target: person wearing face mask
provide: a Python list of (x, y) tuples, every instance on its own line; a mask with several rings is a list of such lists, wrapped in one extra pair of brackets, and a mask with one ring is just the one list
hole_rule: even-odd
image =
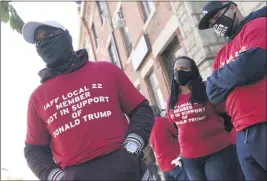
[(220, 114), (225, 112), (224, 105), (225, 104), (215, 105), (209, 102), (205, 89), (205, 82), (203, 82), (195, 61), (188, 57), (183, 56), (176, 59), (173, 69), (173, 76), (171, 84), (171, 94), (168, 103), (168, 112), (170, 119), (178, 126), (178, 139), (180, 146), (180, 156), (182, 160), (180, 165), (185, 169), (190, 180), (199, 180), (203, 181), (212, 180), (238, 180), (237, 167), (237, 158), (231, 139), (231, 135), (225, 130), (224, 121)]
[(178, 166), (172, 163), (172, 162), (180, 153), (180, 146), (177, 140), (177, 131), (173, 125), (169, 120), (168, 117), (161, 117), (161, 112), (160, 110), (157, 106), (153, 105), (151, 107), (153, 111), (155, 118), (155, 124), (152, 130), (150, 138), (150, 142), (152, 146), (152, 148), (156, 156), (157, 161), (160, 168), (163, 173), (164, 177), (166, 181), (182, 181), (189, 180), (185, 171), (185, 170)]
[(139, 92), (123, 72), (116, 66), (108, 62), (94, 62), (88, 61), (88, 55), (85, 49), (74, 51), (71, 36), (65, 27), (54, 21), (45, 22), (27, 22), (23, 28), (23, 36), (26, 42), (35, 44), (37, 52), (47, 66), (39, 72), (41, 83), (31, 95), (28, 103), (27, 128), (24, 154), (29, 167), (40, 180), (148, 180), (150, 176), (149, 172), (139, 156), (139, 154), (147, 144), (154, 122), (153, 113), (147, 100)]
[(213, 65), (213, 74), (207, 80), (207, 94), (211, 102), (215, 104), (226, 102), (226, 107), (227, 113), (231, 116), (233, 125), (237, 131), (236, 144), (238, 156), (243, 172), (247, 180), (265, 180), (267, 176), (267, 161), (266, 157), (267, 153), (266, 137), (267, 131), (266, 106), (266, 49), (267, 51), (266, 42), (266, 32), (267, 10), (266, 6), (249, 14), (248, 16), (243, 17), (235, 3), (231, 1), (211, 1), (206, 3), (203, 9), (203, 17), (200, 22), (198, 27), (201, 31), (212, 27), (216, 33), (220, 36), (228, 37), (228, 43), (220, 49), (215, 58)]

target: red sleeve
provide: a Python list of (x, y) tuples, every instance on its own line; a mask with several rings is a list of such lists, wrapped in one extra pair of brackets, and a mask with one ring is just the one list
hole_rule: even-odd
[(214, 61), (212, 65), (213, 71), (214, 73), (219, 67), (217, 62), (219, 61), (218, 58), (219, 56), (220, 58), (219, 54), (220, 56), (220, 50), (216, 55)]
[(150, 142), (152, 146), (153, 150), (156, 154), (156, 155), (162, 150), (167, 149), (166, 146), (166, 137), (163, 137), (167, 135), (163, 132), (165, 132), (167, 128), (166, 129), (166, 124), (164, 124), (164, 121), (166, 120), (159, 120), (162, 118), (155, 118), (155, 123), (150, 136)]
[(49, 145), (51, 140), (50, 138), (51, 138), (49, 133), (44, 122), (39, 116), (34, 106), (32, 99), (30, 98), (28, 105), (27, 118), (27, 123), (26, 142), (27, 144), (42, 145)]
[(118, 90), (119, 101), (121, 105), (123, 111), (127, 114), (131, 113), (135, 108), (145, 100), (146, 100), (144, 96), (140, 93), (138, 89), (134, 87), (134, 86), (124, 72), (116, 66), (115, 65), (111, 65), (114, 67), (116, 83)]
[(241, 37), (243, 37), (241, 40), (241, 45), (245, 47), (246, 50), (253, 48), (260, 48), (266, 50), (266, 43), (267, 45), (266, 38), (267, 34), (266, 33), (266, 17), (262, 17), (254, 20), (253, 20), (247, 24), (245, 26), (241, 33), (242, 33)]
[(167, 104), (166, 108), (167, 112), (167, 116), (169, 120), (170, 124), (171, 123), (174, 121), (171, 119), (169, 107), (170, 98), (168, 98), (167, 102), (166, 100)]
[[(240, 43), (241, 49), (239, 53), (242, 53), (242, 51), (248, 51), (251, 49), (261, 49), (265, 50), (267, 49), (266, 46), (267, 42), (266, 37), (267, 36), (266, 31), (266, 17), (262, 17), (251, 21), (245, 25), (242, 29), (240, 33), (241, 34), (236, 36), (242, 37), (240, 39)], [(218, 64), (222, 48), (217, 54), (213, 63), (213, 72), (220, 68), (220, 65)], [(234, 40), (237, 41), (239, 40)]]
[(149, 141), (152, 147), (154, 152), (156, 152), (157, 151), (156, 146), (155, 129), (156, 131), (156, 123), (155, 123), (151, 133), (150, 136)]
[(155, 118), (155, 124), (152, 130), (150, 138), (150, 142), (154, 151), (156, 154), (160, 151), (164, 150), (165, 149), (170, 149), (168, 144), (166, 141), (167, 140), (173, 139), (174, 142), (177, 142), (174, 140), (174, 136), (176, 136), (177, 132), (166, 117), (161, 117), (159, 118)]
[(170, 133), (174, 135), (175, 136), (177, 136), (178, 132), (175, 128), (173, 124), (174, 124), (176, 123), (172, 123), (170, 120), (168, 123), (168, 126)]

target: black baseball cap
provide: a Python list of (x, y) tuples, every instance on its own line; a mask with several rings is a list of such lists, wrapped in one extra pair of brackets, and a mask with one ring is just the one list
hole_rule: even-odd
[(204, 5), (203, 10), (202, 12), (204, 16), (203, 17), (200, 21), (199, 26), (198, 24), (198, 29), (201, 30), (210, 28), (209, 25), (209, 19), (211, 18), (220, 10), (231, 5), (231, 4), (235, 4), (236, 5), (233, 1), (209, 1)]

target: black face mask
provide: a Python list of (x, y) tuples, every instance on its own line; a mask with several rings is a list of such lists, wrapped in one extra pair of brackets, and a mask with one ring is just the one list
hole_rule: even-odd
[(213, 26), (213, 30), (220, 36), (225, 37), (229, 37), (233, 34), (233, 30), (234, 22), (236, 16), (236, 12), (234, 15), (234, 18), (232, 19), (224, 15), (227, 11), (229, 8), (229, 6), (226, 10), (219, 18), (214, 24)]
[(191, 71), (187, 71), (180, 70), (176, 71), (175, 70), (174, 77), (174, 78), (176, 82), (177, 83), (182, 86), (187, 85), (192, 79), (192, 75)]
[(55, 35), (51, 37), (46, 38), (41, 41), (36, 48), (38, 54), (48, 66), (61, 64), (60, 63), (61, 61), (63, 65), (66, 58), (67, 60), (69, 56), (73, 54), (72, 39), (68, 31), (67, 30), (63, 32)]

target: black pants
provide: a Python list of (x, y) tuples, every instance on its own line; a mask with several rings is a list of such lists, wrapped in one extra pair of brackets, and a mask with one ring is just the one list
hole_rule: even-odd
[(64, 180), (141, 180), (145, 173), (146, 167), (144, 163), (136, 156), (129, 153), (123, 148), (102, 157), (100, 157), (85, 163), (79, 165), (68, 167), (64, 170)]

